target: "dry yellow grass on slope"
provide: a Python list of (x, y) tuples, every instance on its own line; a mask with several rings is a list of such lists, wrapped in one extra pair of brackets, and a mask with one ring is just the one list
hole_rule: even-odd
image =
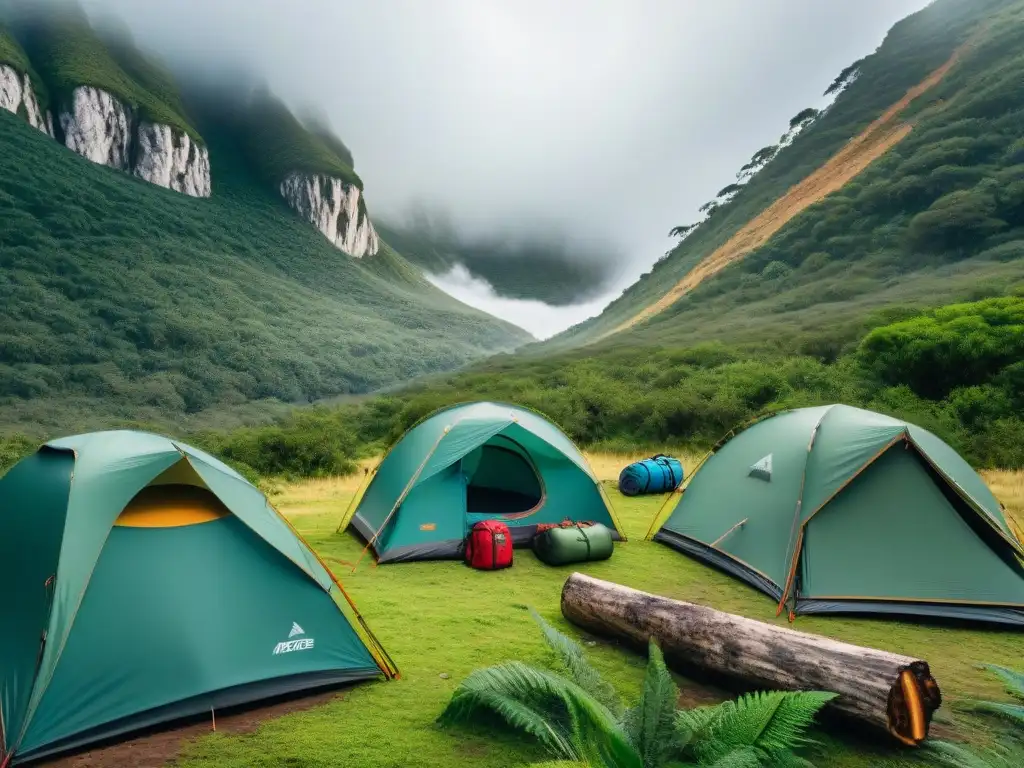
[(748, 223), (723, 245), (701, 261), (660, 299), (599, 338), (604, 338), (629, 328), (663, 311), (702, 282), (763, 245), (795, 216), (845, 185), (910, 133), (912, 126), (898, 118), (913, 101), (939, 83), (974, 42), (973, 38), (958, 48), (944, 64), (911, 89), (861, 133), (852, 139), (834, 156)]

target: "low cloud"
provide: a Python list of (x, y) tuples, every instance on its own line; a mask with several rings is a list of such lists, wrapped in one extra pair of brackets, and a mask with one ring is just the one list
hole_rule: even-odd
[(540, 340), (548, 338), (572, 326), (600, 313), (607, 302), (605, 298), (567, 306), (555, 307), (540, 301), (512, 299), (499, 296), (487, 281), (473, 276), (463, 265), (457, 265), (442, 275), (427, 274), (427, 279), (436, 286), (461, 301), (521, 327)]

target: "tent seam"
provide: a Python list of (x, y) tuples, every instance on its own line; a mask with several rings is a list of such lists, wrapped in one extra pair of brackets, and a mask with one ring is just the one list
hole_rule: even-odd
[[(787, 580), (786, 596), (795, 577), (799, 561), (799, 557), (802, 552), (806, 528), (810, 521), (857, 478), (862, 474), (884, 454), (901, 441), (909, 442), (908, 431), (905, 426), (903, 431), (884, 446), (852, 475), (834, 492), (812, 512), (800, 526), (797, 546), (791, 568), (791, 572)], [(799, 595), (794, 595), (794, 599), (799, 599)]]
[[(52, 673), (34, 705), (32, 704), (36, 686), (39, 681), (39, 663), (38, 660), (33, 673), (32, 688), (29, 693), (29, 705), (26, 711), (20, 732), (16, 738), (3, 765), (6, 766), (23, 741), (40, 702), (52, 679)], [(66, 541), (67, 517), (67, 510), (70, 506), (70, 502), (77, 465), (79, 459), (77, 451), (73, 448), (54, 447), (46, 443), (39, 450), (44, 447), (50, 450), (70, 452), (73, 460), (71, 472), (69, 476), (68, 490), (61, 544), (57, 557), (57, 568), (58, 572), (63, 558), (64, 545)], [(43, 636), (40, 654), (45, 651), (45, 644), (48, 636), (49, 624), (52, 617), (53, 605), (51, 601), (47, 617), (47, 625)], [(55, 669), (74, 621), (74, 615), (52, 666)], [(84, 596), (84, 587), (81, 595)], [(76, 607), (75, 616), (78, 616)]]
[[(786, 580), (782, 586), (782, 594), (777, 609), (777, 616), (781, 613), (788, 598), (795, 578), (800, 553), (803, 543), (803, 526), (797, 526), (802, 512), (803, 498), (805, 490), (808, 464), (816, 442), (817, 435), (827, 417), (834, 409), (836, 405), (830, 405), (813, 426), (805, 455), (805, 460), (801, 476), (801, 480), (789, 540), (793, 547), (793, 554)], [(789, 546), (787, 546), (787, 558), (789, 554)]]
[[(340, 591), (354, 612), (357, 619), (370, 639), (373, 650), (370, 651), (379, 669), (390, 679), (398, 677), (399, 673), (398, 667), (370, 629), (364, 618), (338, 578), (320, 556), (291, 523), (268, 499), (267, 505), (285, 524), (291, 531), (298, 541), (307, 549), (324, 569), (333, 583)], [(384, 666), (374, 652), (376, 649), (386, 661), (388, 665)], [(344, 612), (339, 608), (339, 612), (344, 618)], [(326, 590), (329, 595), (330, 590)]]
[[(300, 563), (295, 560), (262, 535), (241, 517), (231, 510), (224, 501), (212, 488), (208, 488), (209, 492), (216, 498), (224, 504), (234, 518), (238, 519), (247, 529), (282, 555), (287, 560), (297, 567), (319, 586), (324, 587), (307, 566)], [(193, 464), (191, 458), (174, 443), (172, 443), (182, 456), (184, 461), (203, 479), (201, 475)], [(266, 495), (260, 492), (263, 497), (266, 506), (280, 518), (283, 520), (283, 518), (270, 502)], [(211, 465), (207, 465), (212, 470), (220, 472), (216, 467)], [(205, 464), (207, 463), (197, 458), (196, 460)], [(259, 488), (255, 489), (259, 492)], [(287, 520), (283, 521), (287, 524)]]
[(1015, 541), (1006, 534), (990, 517), (979, 503), (935, 462), (931, 458), (927, 453), (914, 439), (910, 434), (908, 429), (907, 441), (913, 446), (916, 451), (948, 485), (956, 492), (958, 496), (1004, 540), (1013, 548), (1019, 557), (1024, 557), (1024, 546), (1019, 541)]
[(947, 604), (1000, 607), (1024, 609), (1024, 603), (1014, 603), (991, 601), (982, 602), (953, 598), (907, 598), (903, 597), (895, 598), (891, 597), (814, 595), (806, 598), (810, 600), (859, 601), (874, 601), (895, 604), (902, 603)]
[(456, 421), (446, 426), (433, 445), (397, 499), (387, 516), (362, 551), (352, 570), (354, 572), (367, 551), (375, 544), (380, 534), (395, 514), (417, 481), (423, 470), (445, 437), (449, 434), (451, 430), (462, 419), (457, 419)]

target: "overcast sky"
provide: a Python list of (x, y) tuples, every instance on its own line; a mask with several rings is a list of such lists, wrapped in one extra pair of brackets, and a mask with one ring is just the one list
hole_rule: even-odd
[[(552, 223), (571, 235), (597, 238), (622, 254), (622, 275), (608, 298), (645, 271), (671, 244), (666, 231), (696, 218), (696, 209), (726, 184), (757, 149), (778, 140), (794, 113), (821, 102), (821, 94), (843, 67), (874, 50), (894, 22), (927, 4), (924, 0), (317, 0), (81, 0), (88, 10), (111, 10), (125, 20), (140, 43), (172, 58), (216, 68), (229, 60), (241, 60), (265, 76), (272, 89), (295, 106), (314, 105), (324, 111), (354, 154), (372, 215), (398, 215), (414, 200), (445, 208), (462, 228), (476, 232)], [(594, 313), (590, 308), (566, 309), (546, 326), (553, 331)], [(516, 323), (536, 308), (504, 303), (500, 314)]]

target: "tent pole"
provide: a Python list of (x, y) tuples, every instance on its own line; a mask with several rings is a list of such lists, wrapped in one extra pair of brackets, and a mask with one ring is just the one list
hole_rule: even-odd
[[(652, 536), (659, 521), (664, 520), (664, 512), (669, 503), (675, 495), (679, 495), (681, 500), (682, 493), (682, 489), (674, 489), (666, 495), (665, 499), (653, 518), (649, 528), (643, 540), (651, 540)], [(677, 499), (676, 505), (677, 507), (679, 502)]]
[[(685, 489), (682, 487), (687, 480), (684, 467), (684, 478), (677, 487), (670, 492), (652, 520), (651, 524), (645, 537), (645, 540), (651, 540), (659, 521), (665, 520), (664, 512), (670, 501), (673, 494), (677, 494), (681, 497)], [(692, 478), (700, 468), (714, 453), (714, 447), (712, 450), (708, 451), (693, 468), (689, 474), (689, 478)], [(678, 507), (679, 500), (676, 504)]]
[(446, 426), (442, 433), (437, 439), (405, 487), (380, 527), (369, 540), (352, 568), (353, 573), (370, 548), (377, 540), (384, 529), (397, 511), (416, 482), (432, 456), (444, 438), (461, 418)]
[[(816, 440), (818, 432), (825, 418), (832, 411), (830, 406), (821, 416), (812, 429), (805, 454), (805, 461), (802, 473), (786, 555), (786, 559), (789, 560), (791, 550), (793, 551), (790, 569), (786, 580), (782, 586), (782, 593), (777, 608), (776, 616), (781, 615), (789, 595), (790, 589), (795, 578), (799, 554), (802, 547), (803, 533), (803, 527), (800, 523), (807, 471), (807, 465)], [(792, 622), (793, 611), (791, 609), (790, 614)]]
[(628, 540), (625, 530), (618, 518), (613, 505), (610, 499), (607, 495), (600, 481), (596, 479), (595, 483), (603, 500), (607, 507), (612, 520), (620, 534), (622, 542)]
[(362, 482), (357, 489), (344, 513), (337, 529), (335, 533), (341, 533), (347, 526), (351, 520), (351, 514), (356, 506), (357, 501), (361, 499), (361, 497), (370, 481), (369, 479), (371, 475), (375, 474), (379, 467), (379, 463), (372, 471), (364, 467), (364, 477)]
[(307, 549), (326, 572), (343, 596), (370, 640), (371, 653), (388, 679), (397, 679), (400, 674), (397, 666), (371, 630), (352, 599), (348, 594), (343, 585), (316, 550), (312, 547), (285, 516), (268, 501), (268, 507), (283, 521), (293, 534)]

